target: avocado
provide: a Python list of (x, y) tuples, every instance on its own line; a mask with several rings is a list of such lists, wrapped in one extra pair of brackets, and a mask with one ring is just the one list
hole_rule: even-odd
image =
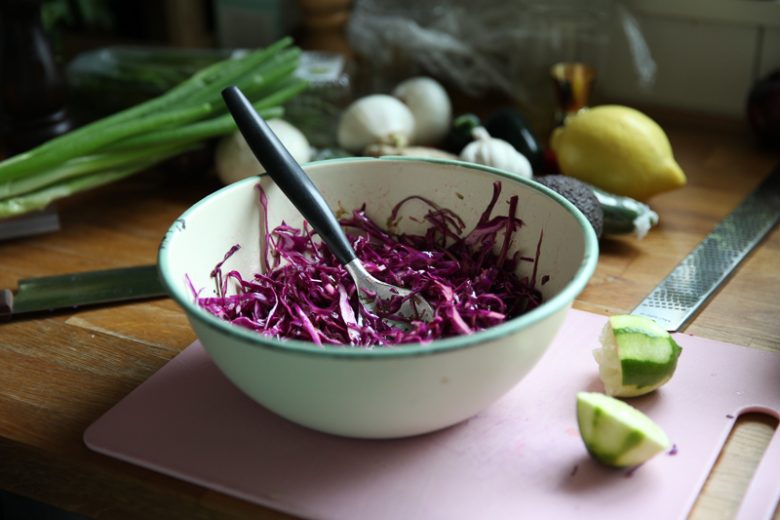
[(534, 176), (533, 179), (551, 189), (564, 197), (572, 203), (583, 213), (590, 223), (596, 233), (597, 237), (601, 238), (603, 232), (604, 218), (604, 213), (599, 201), (593, 191), (583, 182), (575, 178), (562, 175), (555, 174), (553, 175)]

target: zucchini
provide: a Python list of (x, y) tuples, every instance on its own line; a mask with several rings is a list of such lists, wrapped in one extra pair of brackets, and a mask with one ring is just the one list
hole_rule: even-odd
[(658, 214), (647, 205), (632, 198), (613, 194), (590, 185), (603, 211), (604, 216), (603, 223), (603, 231), (605, 235), (626, 234), (634, 233), (640, 240), (654, 226), (658, 224), (659, 220)]
[(552, 189), (572, 202), (588, 219), (599, 237), (607, 235), (634, 234), (640, 239), (659, 221), (658, 215), (645, 204), (626, 196), (615, 195), (575, 178), (559, 174), (533, 176), (534, 180)]

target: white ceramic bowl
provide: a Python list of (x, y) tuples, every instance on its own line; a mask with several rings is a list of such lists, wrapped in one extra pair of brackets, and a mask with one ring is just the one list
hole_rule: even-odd
[[(394, 204), (409, 195), (421, 195), (455, 211), (465, 222), (470, 231), (490, 199), (494, 181), (502, 181), (503, 188), (496, 212), (511, 195), (519, 195), (519, 215), (527, 224), (519, 230), (513, 247), (534, 255), (542, 229), (544, 233), (536, 276), (549, 275), (549, 281), (540, 287), (546, 302), (536, 309), (496, 327), (474, 334), (435, 341), (426, 345), (413, 344), (389, 348), (318, 347), (307, 342), (269, 338), (218, 319), (196, 305), (185, 278), (189, 277), (195, 287), (213, 289), (214, 283), (208, 275), (233, 244), (243, 246), (224, 266), (248, 275), (260, 270), (262, 216), (255, 187), (258, 178), (247, 178), (211, 194), (184, 213), (170, 228), (159, 249), (159, 270), (171, 297), (184, 309), (199, 340), (221, 371), (239, 388), (268, 409), (292, 421), (325, 432), (355, 437), (390, 438), (424, 433), (458, 423), (491, 404), (515, 386), (539, 360), (563, 322), (567, 310), (588, 281), (596, 265), (598, 253), (597, 238), (585, 217), (570, 202), (543, 186), (491, 169), (459, 162), (364, 158), (325, 161), (306, 165), (305, 169), (333, 208), (354, 209), (366, 203), (369, 216), (377, 222), (385, 222)], [(274, 227), (283, 221), (300, 228), (302, 217), (268, 176), (259, 177), (269, 201), (269, 225)], [(421, 231), (411, 219), (403, 219), (398, 227), (405, 231)]]

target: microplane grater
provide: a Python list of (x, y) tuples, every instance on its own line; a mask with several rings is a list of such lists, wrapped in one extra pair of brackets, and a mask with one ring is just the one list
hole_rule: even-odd
[(685, 258), (671, 272), (631, 313), (653, 319), (670, 332), (679, 331), (751, 251), (764, 238), (780, 219), (780, 165), (734, 210), (722, 220), (704, 240)]

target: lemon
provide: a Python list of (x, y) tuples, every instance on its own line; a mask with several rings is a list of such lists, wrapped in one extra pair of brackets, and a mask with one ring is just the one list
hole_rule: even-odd
[(667, 382), (675, 372), (678, 359), (682, 349), (668, 332), (651, 319), (645, 317), (632, 315), (616, 315), (609, 318), (602, 331), (600, 339), (601, 348), (594, 350), (593, 354), (599, 366), (600, 377), (608, 394), (613, 396), (630, 397), (642, 395), (655, 390)]
[(674, 158), (668, 137), (657, 123), (641, 112), (629, 107), (617, 105), (604, 105), (583, 110), (567, 118), (565, 125), (556, 129), (551, 136), (551, 147), (556, 156), (561, 172), (612, 193), (640, 200), (645, 200), (659, 193), (682, 187), (686, 182), (686, 177)]
[(670, 448), (671, 443), (666, 433), (653, 421), (639, 410), (624, 402), (604, 394), (589, 392), (579, 392), (577, 396), (577, 418), (580, 434), (587, 450), (597, 460), (607, 465), (617, 467), (630, 467), (642, 464), (654, 456)]

